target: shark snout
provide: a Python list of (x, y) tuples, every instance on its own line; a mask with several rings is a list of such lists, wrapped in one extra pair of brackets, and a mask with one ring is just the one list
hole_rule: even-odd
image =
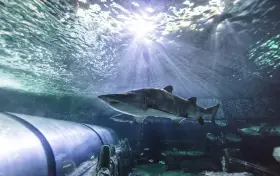
[(105, 95), (101, 95), (97, 97), (99, 98), (99, 99), (104, 101), (107, 100), (107, 96)]

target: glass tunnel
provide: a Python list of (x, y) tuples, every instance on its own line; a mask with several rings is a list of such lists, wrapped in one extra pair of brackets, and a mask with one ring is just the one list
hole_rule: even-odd
[(204, 176), (226, 175), (280, 176), (280, 14), (280, 1), (271, 0), (72, 0), (0, 0), (0, 176), (121, 176), (162, 176), (185, 175)]

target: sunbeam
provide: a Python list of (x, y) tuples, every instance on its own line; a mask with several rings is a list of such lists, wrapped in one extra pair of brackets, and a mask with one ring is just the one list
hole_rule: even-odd
[(129, 30), (133, 33), (134, 33), (135, 36), (139, 38), (141, 37), (145, 37), (150, 34), (149, 33), (153, 32), (154, 28), (155, 30), (155, 26), (152, 22), (142, 18), (138, 18), (140, 19), (133, 20), (128, 22), (129, 27), (130, 25)]

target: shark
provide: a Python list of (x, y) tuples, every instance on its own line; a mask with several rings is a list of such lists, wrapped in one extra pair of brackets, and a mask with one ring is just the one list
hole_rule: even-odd
[(115, 110), (122, 113), (133, 116), (135, 121), (142, 124), (146, 117), (150, 116), (168, 118), (174, 121), (179, 123), (183, 120), (187, 118), (191, 118), (197, 120), (202, 126), (204, 123), (204, 118), (206, 117), (210, 118), (212, 123), (215, 124), (215, 120), (217, 112), (220, 106), (219, 103), (214, 106), (206, 108), (201, 107), (197, 103), (197, 97), (192, 97), (187, 99), (177, 96), (173, 93), (173, 85), (169, 85), (163, 88), (145, 88), (133, 90), (121, 93), (113, 94), (107, 94), (98, 96), (99, 99), (108, 105)]

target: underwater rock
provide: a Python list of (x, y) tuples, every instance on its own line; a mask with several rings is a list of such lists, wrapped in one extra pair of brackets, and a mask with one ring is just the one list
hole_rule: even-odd
[[(166, 170), (179, 170), (183, 168), (182, 163), (186, 161), (186, 162), (189, 161), (197, 160), (203, 158), (205, 158), (205, 154), (203, 151), (191, 150), (185, 151), (181, 151), (177, 150), (179, 151), (166, 151), (165, 154), (166, 155), (164, 158), (165, 163), (166, 167)], [(200, 169), (199, 171), (201, 171)]]
[(174, 149), (170, 151), (166, 151), (162, 153), (160, 153), (164, 156), (190, 156), (199, 157), (204, 155), (206, 153), (203, 151), (194, 150), (180, 151), (176, 149), (175, 151)]
[(182, 170), (185, 172), (192, 172), (190, 173), (197, 172), (201, 172), (206, 170), (211, 171), (220, 171), (221, 169), (217, 166), (216, 166), (212, 160), (206, 159), (199, 159), (195, 160), (187, 160), (183, 161), (180, 165)]
[(207, 171), (202, 174), (200, 175), (203, 176), (253, 176), (253, 174), (245, 172), (232, 173), (220, 172), (215, 172)]
[(165, 166), (161, 164), (156, 164), (150, 163), (152, 164), (141, 165), (137, 165), (136, 168), (133, 169), (133, 173), (136, 173), (137, 175), (146, 176), (157, 175), (162, 173), (165, 172)]

